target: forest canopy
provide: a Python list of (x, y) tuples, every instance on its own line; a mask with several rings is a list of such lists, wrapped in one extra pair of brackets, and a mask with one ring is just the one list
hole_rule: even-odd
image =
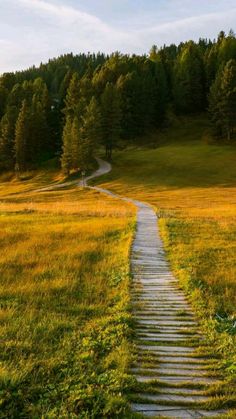
[(236, 38), (232, 29), (228, 35), (221, 31), (216, 40), (201, 39), (197, 42), (190, 41), (161, 47), (153, 46), (148, 55), (123, 55), (117, 52), (110, 55), (100, 54), (67, 54), (51, 60), (47, 63), (21, 72), (3, 74), (0, 78), (0, 170), (14, 170), (20, 172), (37, 167), (42, 161), (60, 155), (61, 166), (65, 174), (69, 174), (72, 170), (86, 170), (97, 148), (104, 145), (107, 158), (111, 158), (112, 152), (122, 138), (123, 145), (130, 142), (154, 129), (162, 128), (166, 123), (170, 112), (180, 115), (195, 114), (204, 112), (208, 113), (212, 126), (212, 134), (217, 141), (235, 141), (236, 115)]

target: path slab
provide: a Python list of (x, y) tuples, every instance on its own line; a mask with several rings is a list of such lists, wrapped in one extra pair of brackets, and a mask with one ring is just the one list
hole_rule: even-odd
[(156, 417), (160, 416), (169, 417), (177, 419), (196, 419), (200, 418), (209, 417), (219, 416), (225, 414), (226, 412), (225, 410), (211, 411), (202, 410), (184, 409), (180, 406), (173, 407), (171, 406), (160, 406), (156, 404), (150, 404), (132, 403), (131, 405), (134, 412), (140, 413), (145, 416), (150, 417), (154, 416)]
[(149, 394), (142, 395), (144, 394), (138, 394), (137, 396), (141, 399), (145, 399), (157, 403), (155, 402), (161, 401), (159, 402), (164, 402), (166, 401), (167, 403), (172, 402), (179, 404), (179, 405), (189, 403), (203, 403), (211, 400), (210, 399), (210, 398), (206, 396), (194, 395), (186, 395), (188, 394), (183, 395), (179, 395), (168, 393), (164, 394), (159, 394), (155, 395)]

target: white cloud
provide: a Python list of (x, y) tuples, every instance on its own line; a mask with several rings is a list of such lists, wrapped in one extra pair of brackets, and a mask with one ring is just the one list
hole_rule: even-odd
[(77, 21), (90, 27), (98, 26), (100, 30), (107, 31), (109, 27), (106, 25), (97, 17), (79, 10), (79, 9), (68, 6), (57, 4), (53, 4), (44, 0), (18, 0), (18, 4), (19, 3), (31, 9), (37, 13), (41, 14), (41, 16), (49, 16), (59, 19), (61, 23), (66, 25), (71, 24)]
[(190, 29), (202, 27), (202, 28), (209, 29), (210, 24), (213, 30), (216, 24), (221, 24), (228, 20), (228, 22), (235, 20), (236, 14), (236, 8), (232, 9), (232, 10), (225, 12), (212, 13), (189, 17), (182, 19), (165, 23), (160, 26), (155, 26), (145, 30), (146, 33), (151, 33), (156, 32), (163, 31), (167, 33), (172, 29), (178, 30), (185, 29)]
[[(198, 0), (198, 8), (194, 0), (171, 0), (167, 1), (161, 0), (161, 4), (158, 9), (159, 0), (156, 5), (156, 16), (143, 1), (138, 2), (139, 8), (143, 6), (143, 17), (140, 13), (124, 14), (124, 20), (119, 19), (115, 22), (107, 17), (105, 22), (103, 17), (98, 18), (95, 14), (86, 12), (86, 4), (85, 0), (79, 3), (84, 3), (84, 11), (77, 7), (78, 2), (74, 0), (76, 6), (68, 5), (65, 0), (6, 0), (0, 0), (1, 10), (0, 42), (1, 54), (1, 63), (0, 72), (24, 68), (34, 64), (38, 65), (41, 61), (46, 61), (50, 58), (72, 51), (76, 53), (89, 51), (93, 52), (102, 51), (109, 53), (115, 50), (132, 53), (146, 53), (154, 43), (160, 45), (173, 42), (177, 43), (191, 38), (196, 39), (200, 37), (216, 37), (218, 32), (222, 29), (228, 31), (231, 27), (235, 27), (236, 15), (236, 9), (231, 0), (212, 1)], [(87, 0), (90, 5), (90, 10), (95, 10), (94, 1)], [(229, 6), (223, 10), (224, 4)], [(184, 12), (181, 4), (185, 6)], [(133, 7), (137, 3), (133, 2)]]
[[(86, 13), (76, 8), (59, 4), (54, 4), (44, 0), (18, 0), (18, 3), (29, 9), (37, 16), (41, 18), (42, 27), (38, 28), (41, 39), (44, 39), (45, 33), (50, 45), (50, 41), (54, 41), (56, 46), (61, 47), (63, 53), (65, 48), (70, 51), (72, 49), (84, 51), (104, 50), (110, 52), (119, 46), (121, 42), (129, 44), (129, 38), (125, 31), (114, 28), (92, 14)], [(34, 24), (34, 17), (32, 17), (32, 24)]]

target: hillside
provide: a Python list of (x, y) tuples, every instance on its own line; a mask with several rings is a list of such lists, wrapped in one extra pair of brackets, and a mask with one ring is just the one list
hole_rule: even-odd
[(14, 170), (19, 175), (25, 171), (39, 168), (43, 161), (59, 156), (62, 171), (67, 175), (73, 172), (86, 170), (94, 156), (100, 148), (104, 147), (108, 160), (112, 155), (113, 151), (122, 144), (138, 143), (139, 139), (146, 135), (146, 141), (150, 142), (150, 132), (170, 126), (175, 117), (205, 113), (211, 123), (209, 136), (220, 144), (226, 142), (232, 145), (235, 141), (236, 67), (236, 36), (231, 30), (228, 35), (221, 31), (216, 40), (201, 39), (197, 42), (188, 41), (161, 47), (153, 46), (148, 55), (122, 54), (118, 52), (109, 55), (101, 54), (68, 54), (22, 72), (6, 73), (0, 76), (0, 172)]
[(206, 128), (205, 119), (199, 118), (182, 120), (171, 129), (167, 131), (166, 141), (163, 136), (160, 145), (155, 148), (131, 148), (115, 154), (112, 172), (101, 186), (119, 193), (152, 204), (158, 211), (163, 236), (173, 267), (178, 275), (186, 278), (190, 276), (190, 282), (196, 283), (205, 292), (208, 288), (212, 301), (212, 309), (219, 314), (235, 315), (235, 273), (234, 269), (236, 194), (236, 159), (235, 148), (228, 145), (223, 146), (205, 144), (205, 138)]
[[(85, 415), (97, 417), (139, 417), (129, 411), (130, 392), (148, 391), (136, 383), (133, 376), (127, 373), (134, 360), (135, 328), (130, 310), (131, 294), (129, 265), (130, 247), (134, 231), (134, 219), (136, 212), (134, 206), (92, 190), (78, 189), (76, 184), (65, 185), (63, 189), (35, 192), (48, 184), (53, 186), (65, 181), (56, 167), (44, 168), (38, 172), (32, 172), (23, 180), (10, 179), (1, 182), (1, 270), (2, 274), (1, 295), (1, 321), (3, 326), (1, 383), (3, 388), (2, 407), (5, 417), (20, 415), (28, 417), (57, 417)], [(112, 173), (92, 182), (119, 194), (150, 203), (157, 211), (161, 233), (172, 270), (189, 297), (207, 341), (206, 351), (211, 349), (217, 357), (217, 369), (224, 377), (223, 385), (217, 389), (211, 386), (206, 394), (213, 396), (207, 409), (235, 406), (235, 291), (236, 179), (235, 148), (229, 145), (207, 144), (208, 121), (202, 117), (180, 119), (169, 129), (150, 136), (150, 142), (156, 146), (131, 146), (114, 154)], [(234, 418), (234, 411), (226, 417)]]
[(0, 259), (1, 281), (0, 289), (1, 309), (1, 368), (0, 375), (1, 397), (1, 418), (30, 417), (74, 417), (92, 415), (99, 417), (104, 410), (110, 416), (117, 410), (126, 408), (123, 391), (130, 386), (130, 378), (126, 373), (131, 355), (130, 347), (129, 280), (129, 248), (133, 233), (135, 212), (133, 207), (103, 196), (95, 192), (79, 189), (77, 185), (47, 192), (35, 192), (46, 184), (55, 185), (58, 173), (52, 170), (51, 175), (41, 172), (29, 180), (1, 182), (0, 229)]

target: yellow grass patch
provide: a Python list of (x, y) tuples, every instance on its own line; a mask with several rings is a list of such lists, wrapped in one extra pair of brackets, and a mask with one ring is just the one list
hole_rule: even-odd
[[(1, 333), (0, 348), (1, 358), (0, 381), (2, 392), (1, 409), (6, 417), (67, 417), (78, 412), (92, 412), (95, 405), (98, 412), (102, 411), (108, 403), (112, 409), (111, 394), (120, 397), (120, 403), (126, 405), (119, 395), (126, 379), (125, 372), (129, 356), (128, 330), (129, 316), (129, 252), (134, 226), (135, 210), (133, 206), (89, 190), (83, 190), (73, 186), (69, 189), (49, 192), (33, 192), (43, 184), (32, 178), (21, 185), (19, 181), (5, 182), (0, 185), (0, 319)], [(123, 360), (119, 358), (107, 368), (108, 360), (113, 358), (113, 352), (125, 353)], [(97, 397), (98, 388), (100, 396), (99, 401)]]
[(178, 276), (183, 270), (186, 276), (192, 275), (193, 279), (202, 283), (209, 287), (208, 303), (214, 306), (213, 312), (235, 314), (236, 300), (236, 268), (235, 263), (236, 241), (236, 156), (235, 147), (224, 145), (209, 145), (202, 143), (203, 133), (201, 126), (205, 127), (205, 122), (200, 119), (195, 121), (188, 121), (167, 132), (165, 142), (163, 134), (161, 145), (154, 149), (132, 149), (116, 153), (114, 158), (113, 171), (102, 183), (102, 187), (112, 190), (116, 193), (150, 203), (157, 209), (161, 222), (161, 232), (166, 245), (173, 268)]

